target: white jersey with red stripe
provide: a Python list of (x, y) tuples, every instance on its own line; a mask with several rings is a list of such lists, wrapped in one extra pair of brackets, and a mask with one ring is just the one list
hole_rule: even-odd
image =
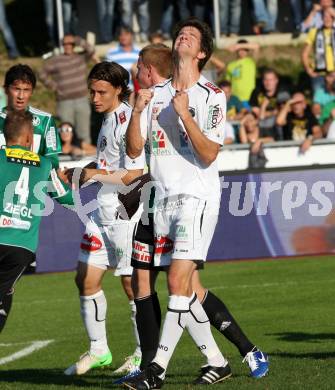
[[(155, 86), (153, 97), (148, 106), (141, 115), (141, 131), (143, 139), (148, 139), (148, 152), (150, 156), (150, 171), (152, 178), (156, 183), (156, 199), (160, 199), (181, 194), (185, 194), (202, 199), (218, 199), (220, 195), (220, 185), (217, 164), (216, 160), (207, 167), (198, 157), (194, 149), (183, 124), (173, 107), (172, 100), (176, 92), (170, 80), (164, 83)], [(226, 100), (224, 92), (201, 75), (198, 82), (186, 91), (189, 99), (189, 110), (203, 134), (211, 141), (223, 145), (224, 137), (224, 128), (226, 113)]]
[[(126, 150), (125, 135), (131, 115), (132, 107), (123, 101), (113, 112), (106, 114), (100, 131), (97, 143), (97, 168), (109, 171), (115, 171), (125, 167)], [(117, 212), (117, 208), (120, 204), (118, 199), (117, 192), (118, 186), (111, 184), (103, 184), (98, 194), (97, 198), (99, 206), (98, 216), (99, 214), (101, 224), (108, 224), (114, 221)]]

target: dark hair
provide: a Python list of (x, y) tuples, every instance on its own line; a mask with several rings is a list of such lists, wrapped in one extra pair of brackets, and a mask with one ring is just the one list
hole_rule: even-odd
[(142, 60), (145, 66), (151, 65), (154, 66), (160, 76), (167, 79), (171, 77), (172, 71), (172, 52), (169, 47), (162, 43), (152, 44), (146, 46), (140, 51), (139, 56)]
[(192, 17), (184, 21), (179, 22), (174, 30), (173, 35), (173, 42), (172, 47), (174, 47), (175, 41), (181, 30), (185, 27), (193, 27), (197, 29), (201, 34), (200, 50), (205, 53), (205, 58), (199, 60), (198, 64), (199, 72), (203, 69), (208, 60), (212, 54), (213, 50), (213, 36), (210, 27), (205, 23), (194, 17)]
[(231, 82), (227, 80), (224, 80), (220, 82), (219, 85), (220, 88), (227, 87), (231, 87)]
[(33, 133), (33, 127), (32, 122), (33, 118), (32, 114), (28, 111), (20, 111), (8, 110), (4, 123), (4, 127), (3, 131), (6, 143), (16, 141), (21, 135), (24, 129), (30, 127)]
[(117, 34), (118, 36), (123, 32), (129, 33), (133, 35), (134, 33), (133, 29), (130, 26), (126, 25), (121, 25), (117, 31)]
[(22, 64), (17, 64), (8, 69), (5, 75), (4, 87), (7, 88), (11, 85), (16, 81), (20, 81), (25, 82), (31, 84), (33, 89), (35, 88), (36, 84), (36, 77), (33, 71), (28, 65)]
[(148, 39), (151, 44), (155, 38), (161, 39), (161, 41), (164, 41), (165, 40), (163, 34), (161, 32), (157, 31), (155, 32), (154, 32), (150, 34), (149, 35)]
[(262, 73), (262, 80), (266, 74), (274, 74), (279, 80), (279, 76), (276, 70), (272, 68), (265, 68)]
[(120, 101), (128, 100), (131, 91), (128, 86), (129, 82), (129, 75), (128, 71), (118, 64), (114, 62), (103, 61), (95, 65), (91, 70), (88, 76), (88, 82), (91, 80), (100, 80), (105, 81), (111, 84), (115, 88), (121, 87), (121, 92), (119, 96)]
[(250, 43), (245, 39), (239, 39), (237, 42), (237, 44), (245, 44)]

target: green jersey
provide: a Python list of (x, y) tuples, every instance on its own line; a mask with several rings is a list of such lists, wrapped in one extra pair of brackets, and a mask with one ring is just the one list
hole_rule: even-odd
[[(32, 151), (40, 155), (49, 157), (51, 160), (54, 167), (57, 168), (59, 164), (58, 155), (61, 151), (61, 144), (59, 136), (56, 128), (55, 121), (51, 114), (42, 111), (32, 107), (28, 105), (27, 110), (33, 115), (34, 138), (33, 140)], [(0, 147), (5, 147), (5, 141), (3, 133), (4, 123), (6, 116), (6, 108), (3, 108), (0, 112)]]
[(0, 170), (1, 174), (0, 187), (0, 244), (21, 247), (31, 251), (35, 253), (38, 242), (38, 235), (40, 222), (43, 211), (51, 212), (53, 209), (53, 204), (50, 199), (46, 198), (46, 194), (48, 194), (62, 204), (67, 205), (73, 205), (72, 191), (61, 181), (51, 163), (49, 159), (30, 151), (26, 148), (19, 146), (11, 146), (4, 149), (0, 149)]

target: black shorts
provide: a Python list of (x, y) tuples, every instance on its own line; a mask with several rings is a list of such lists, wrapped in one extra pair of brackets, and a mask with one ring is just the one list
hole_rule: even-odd
[(13, 287), (22, 274), (26, 267), (30, 264), (35, 261), (35, 254), (30, 251), (26, 249), (14, 246), (4, 245), (0, 245), (0, 302), (6, 294), (11, 291)]
[(148, 217), (148, 224), (143, 224), (142, 217), (137, 225), (134, 235), (133, 244), (131, 264), (135, 269), (153, 269), (154, 265), (154, 242), (153, 219), (153, 214), (149, 212)]

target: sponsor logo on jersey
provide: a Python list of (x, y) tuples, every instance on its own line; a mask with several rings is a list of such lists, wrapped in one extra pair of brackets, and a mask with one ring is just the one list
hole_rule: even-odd
[(187, 230), (185, 225), (177, 225), (176, 228), (176, 233), (175, 231), (176, 238), (183, 239), (187, 239), (188, 237), (188, 235)]
[(222, 109), (219, 104), (215, 104), (217, 105), (212, 106), (214, 105), (209, 106), (209, 110), (208, 117), (207, 127), (209, 130), (214, 129), (220, 124), (223, 118), (223, 114)]
[(38, 116), (34, 115), (33, 118), (32, 122), (33, 126), (38, 126), (40, 123), (40, 118)]
[(51, 126), (49, 130), (46, 135), (46, 145), (49, 149), (50, 148), (55, 151), (57, 150), (57, 141), (55, 127)]
[(121, 124), (124, 124), (122, 123), (126, 122), (126, 116), (125, 111), (122, 111), (119, 115), (119, 119)]
[(80, 248), (85, 251), (89, 252), (93, 252), (98, 250), (102, 247), (102, 243), (99, 238), (91, 234), (89, 234), (85, 233), (83, 236), (82, 241), (80, 245)]
[(123, 249), (122, 248), (118, 248), (117, 246), (116, 251), (116, 257), (120, 259), (121, 258), (123, 257), (124, 253)]
[(100, 159), (99, 162), (99, 168), (102, 169), (106, 168), (107, 164), (105, 159)]
[(152, 259), (153, 247), (154, 246), (134, 240), (133, 245), (132, 255), (132, 259), (133, 259), (139, 262), (147, 263), (151, 263)]
[(158, 236), (156, 237), (155, 238), (155, 253), (162, 254), (168, 253), (172, 251), (174, 242), (168, 237), (166, 236)]
[(152, 112), (152, 120), (157, 120), (159, 112), (160, 112), (160, 108), (158, 107), (153, 107)]
[(105, 149), (107, 145), (107, 140), (105, 136), (102, 136), (99, 147), (99, 148), (102, 153)]
[(216, 94), (221, 93), (222, 93), (222, 90), (220, 88), (213, 84), (209, 82), (205, 83), (205, 85), (206, 86), (215, 92)]
[(7, 202), (4, 207), (4, 212), (12, 215), (13, 216), (23, 217), (27, 218), (32, 219), (32, 213), (31, 209), (24, 205), (17, 204), (13, 204), (9, 202)]
[(164, 133), (162, 130), (158, 130), (156, 131), (152, 131), (152, 145), (153, 149), (165, 148), (165, 140)]
[(10, 228), (24, 230), (29, 230), (31, 226), (31, 222), (22, 220), (17, 218), (5, 216), (6, 215), (1, 215), (0, 218), (0, 228)]
[(6, 156), (8, 162), (16, 163), (25, 165), (36, 166), (40, 166), (40, 157), (35, 153), (34, 152), (21, 149), (14, 149), (6, 148), (5, 151)]
[(195, 117), (195, 112), (196, 114), (195, 108), (191, 107), (189, 107), (189, 112), (190, 112), (192, 117)]

